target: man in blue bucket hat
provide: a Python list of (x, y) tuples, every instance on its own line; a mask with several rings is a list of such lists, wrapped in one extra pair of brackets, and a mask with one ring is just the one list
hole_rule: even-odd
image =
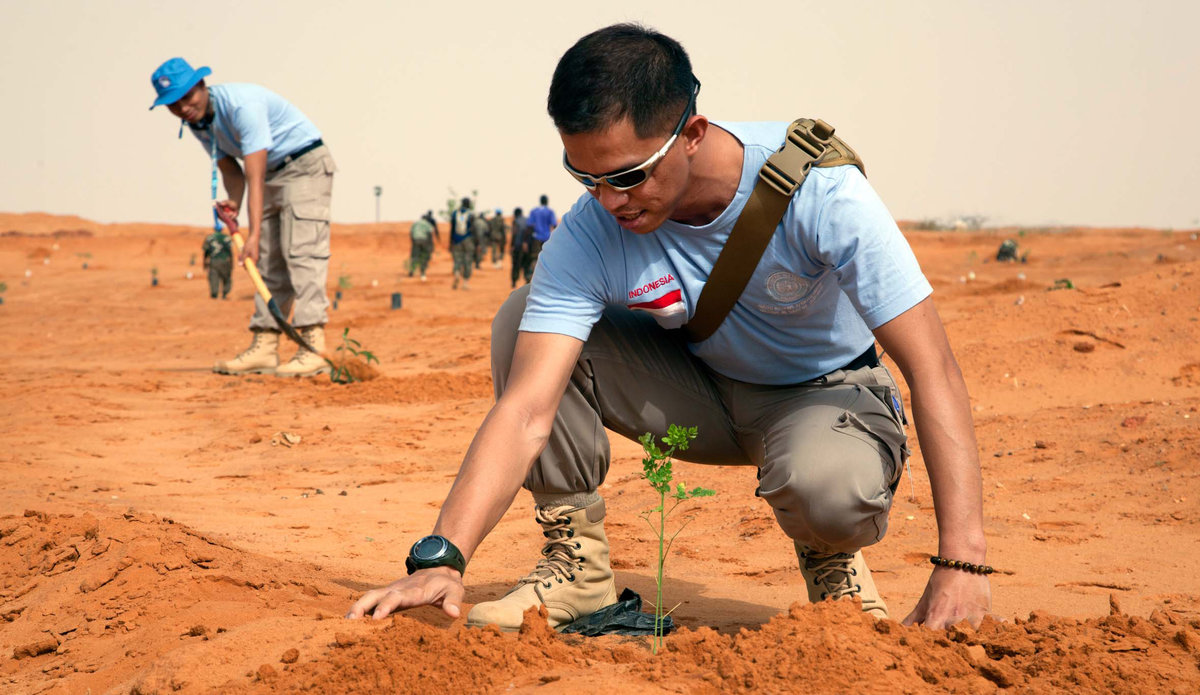
[(195, 68), (178, 56), (159, 65), (150, 78), (158, 96), (150, 108), (165, 105), (182, 123), (198, 139), (221, 173), (228, 199), (216, 203), (236, 216), (246, 202), (249, 232), (239, 263), (248, 257), (256, 262), (266, 284), (286, 316), (294, 307), (293, 324), (317, 353), (301, 347), (286, 364), (279, 364), (279, 329), (262, 299), (257, 296), (250, 328), (253, 337), (249, 348), (232, 359), (218, 361), (212, 369), (220, 374), (274, 374), (280, 376), (313, 376), (330, 371), (319, 352), (323, 350), (328, 301), (325, 290), (330, 254), (330, 203), (333, 175), (337, 167), (318, 130), (296, 107), (275, 93), (255, 84), (206, 85), (204, 78), (212, 73), (208, 67)]

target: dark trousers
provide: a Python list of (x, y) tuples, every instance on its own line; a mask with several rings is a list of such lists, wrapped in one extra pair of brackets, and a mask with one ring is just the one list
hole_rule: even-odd
[(231, 288), (232, 264), (232, 259), (220, 259), (209, 262), (208, 271), (208, 279), (210, 292), (210, 296), (215, 299), (219, 295), (223, 297), (227, 296)]

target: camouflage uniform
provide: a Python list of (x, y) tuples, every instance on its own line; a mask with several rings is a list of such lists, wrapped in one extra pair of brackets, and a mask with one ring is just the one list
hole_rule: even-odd
[(489, 234), (489, 223), (482, 215), (474, 216), (471, 226), (471, 231), (475, 246), (474, 251), (474, 264), (475, 268), (480, 268), (482, 260), (487, 250)]
[(489, 221), (489, 244), (491, 251), (491, 261), (495, 267), (500, 267), (504, 256), (505, 245), (507, 233), (506, 225), (502, 214), (496, 213)]
[(469, 209), (461, 208), (452, 213), (451, 220), (450, 250), (453, 260), (455, 277), (453, 287), (457, 288), (461, 279), (464, 283), (469, 280), (473, 269), (476, 250), (475, 239), (472, 232), (475, 220), (475, 216), (470, 213)]
[(408, 274), (411, 278), (419, 269), (420, 277), (424, 280), (433, 250), (433, 238), (434, 228), (426, 218), (422, 217), (413, 222), (410, 230), (411, 246)]
[(203, 243), (204, 267), (207, 271), (211, 299), (216, 299), (219, 293), (222, 298), (226, 298), (231, 288), (231, 280), (233, 264), (231, 242), (231, 238), (222, 232), (217, 231), (207, 236)]

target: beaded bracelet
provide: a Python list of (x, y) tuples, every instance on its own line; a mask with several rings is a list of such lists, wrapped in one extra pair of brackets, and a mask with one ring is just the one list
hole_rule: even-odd
[(995, 572), (993, 567), (985, 565), (980, 565), (963, 561), (947, 559), (933, 554), (930, 558), (931, 564), (941, 567), (960, 570), (975, 574), (984, 575), (989, 575)]

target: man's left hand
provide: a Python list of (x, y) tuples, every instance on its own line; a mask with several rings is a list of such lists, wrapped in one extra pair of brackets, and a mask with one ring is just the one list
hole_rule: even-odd
[(966, 618), (974, 627), (978, 627), (984, 616), (991, 611), (990, 585), (986, 577), (958, 570), (939, 567), (933, 570), (920, 601), (912, 612), (903, 621), (904, 625), (920, 624), (933, 629), (944, 629)]
[(259, 257), (259, 249), (260, 235), (251, 233), (246, 239), (242, 250), (238, 258), (239, 263), (243, 263), (248, 258), (257, 264)]

